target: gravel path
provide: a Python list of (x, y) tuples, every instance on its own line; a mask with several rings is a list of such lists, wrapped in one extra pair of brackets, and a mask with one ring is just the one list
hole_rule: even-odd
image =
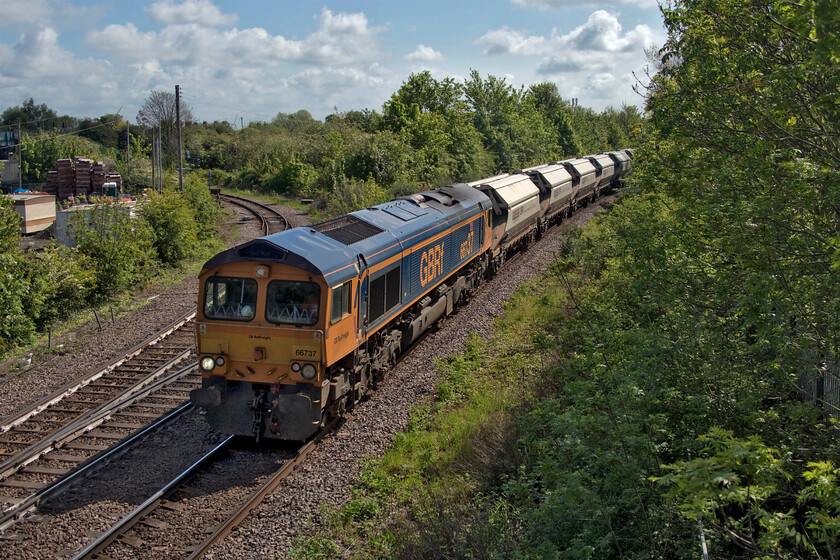
[[(542, 272), (559, 247), (563, 229), (571, 225), (582, 225), (596, 212), (611, 205), (614, 195), (578, 212), (560, 228), (555, 228), (474, 295), (472, 302), (427, 336), (389, 375), (372, 397), (358, 406), (335, 434), (329, 435), (300, 468), (252, 514), (241, 527), (206, 556), (216, 560), (232, 558), (283, 558), (295, 537), (306, 533), (319, 524), (322, 504), (339, 505), (349, 498), (348, 489), (358, 475), (360, 463), (369, 457), (381, 457), (397, 431), (406, 426), (412, 407), (432, 397), (435, 382), (434, 357), (459, 353), (471, 331), (490, 337), (493, 318), (502, 312), (503, 305), (521, 283)], [(39, 514), (13, 528), (11, 533), (0, 539), (0, 558), (17, 559), (53, 558), (72, 555), (120, 516), (125, 514), (165, 483), (178, 471), (220, 440), (195, 412), (148, 439), (143, 446), (97, 472), (82, 486), (42, 506)], [(192, 278), (153, 298), (144, 309), (75, 342), (82, 355), (67, 354), (18, 376), (9, 376), (0, 382), (0, 414), (8, 414), (111, 358), (119, 348), (130, 348), (195, 305), (196, 283)], [(137, 558), (167, 558), (165, 551), (146, 548), (137, 551)], [(287, 209), (295, 225), (305, 225), (306, 217)], [(240, 242), (255, 234), (241, 233)], [(229, 500), (218, 507), (230, 507)], [(241, 483), (232, 481), (231, 489)]]

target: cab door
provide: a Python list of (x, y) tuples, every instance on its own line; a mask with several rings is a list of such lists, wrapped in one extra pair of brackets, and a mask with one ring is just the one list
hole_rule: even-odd
[(358, 325), (357, 338), (359, 343), (366, 340), (367, 330), (368, 306), (368, 271), (366, 262), (362, 254), (358, 254), (359, 280), (357, 283), (358, 288), (355, 300), (358, 305)]

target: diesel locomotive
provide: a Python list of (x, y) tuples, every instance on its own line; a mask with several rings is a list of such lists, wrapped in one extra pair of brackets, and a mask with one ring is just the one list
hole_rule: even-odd
[(191, 402), (205, 410), (208, 423), (221, 433), (285, 440), (306, 440), (330, 419), (357, 403), (396, 361), (398, 356), (440, 319), (468, 300), (482, 282), (497, 273), (508, 257), (541, 236), (548, 227), (622, 182), (630, 167), (632, 151), (624, 150), (545, 164), (468, 183), (456, 184), (406, 196), (307, 227), (295, 228), (241, 244), (210, 259), (200, 271), (196, 329), (202, 387), (191, 392)]

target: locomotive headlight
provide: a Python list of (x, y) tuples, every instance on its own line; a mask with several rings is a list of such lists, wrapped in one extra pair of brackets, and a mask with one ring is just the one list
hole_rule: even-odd
[(301, 364), (297, 362), (293, 362), (291, 365), (291, 370), (294, 372), (299, 372), (301, 369)]
[(199, 365), (202, 370), (208, 372), (212, 371), (215, 367), (216, 363), (213, 357), (209, 356), (206, 356), (200, 359)]
[(316, 376), (317, 370), (313, 364), (306, 364), (302, 367), (301, 374), (304, 379), (311, 380)]
[(215, 358), (215, 363), (217, 367), (223, 367), (225, 364), (225, 359), (223, 356), (219, 356)]
[(267, 273), (267, 269), (263, 266), (258, 266), (255, 271), (257, 277), (261, 278), (265, 277)]

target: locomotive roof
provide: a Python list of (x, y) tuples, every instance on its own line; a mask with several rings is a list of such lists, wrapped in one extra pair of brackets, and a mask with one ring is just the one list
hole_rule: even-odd
[(361, 210), (310, 226), (291, 229), (248, 242), (218, 254), (204, 265), (205, 269), (214, 268), (228, 263), (245, 261), (280, 262), (303, 269), (312, 274), (326, 277), (328, 285), (340, 283), (357, 274), (360, 266), (372, 266), (397, 254), (407, 248), (447, 229), (462, 219), (489, 206), (489, 202), (480, 192), (466, 185), (461, 184), (419, 193)]

